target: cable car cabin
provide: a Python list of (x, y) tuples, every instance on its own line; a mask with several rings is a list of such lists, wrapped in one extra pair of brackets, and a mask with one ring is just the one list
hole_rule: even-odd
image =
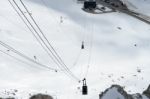
[(84, 4), (84, 8), (82, 9), (86, 9), (91, 10), (96, 9), (97, 6), (96, 1), (85, 1)]
[(84, 77), (83, 82), (82, 91), (82, 95), (87, 95), (88, 93), (88, 88), (86, 84), (86, 79)]
[(84, 42), (82, 42), (81, 49), (82, 49), (86, 48), (84, 46)]
[(88, 90), (87, 92), (88, 89), (87, 86), (82, 86), (82, 95), (87, 95), (88, 94)]

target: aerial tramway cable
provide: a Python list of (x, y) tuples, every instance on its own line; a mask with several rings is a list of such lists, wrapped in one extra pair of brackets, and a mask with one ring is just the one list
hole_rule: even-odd
[[(34, 31), (38, 36), (40, 39), (44, 44), (46, 47), (47, 49), (48, 47), (44, 41), (38, 33), (37, 31), (29, 20), (25, 15), (21, 9), (15, 1), (16, 0), (13, 0), (13, 1), (19, 10), (27, 21)], [(55, 60), (50, 54), (48, 51), (48, 54), (54, 62), (58, 65), (58, 64)], [(35, 35), (35, 34), (33, 34), (35, 38), (36, 37), (37, 38)], [(41, 47), (42, 45), (42, 44), (41, 42)], [(39, 43), (40, 43), (40, 42), (39, 41)], [(43, 48), (44, 48), (44, 47), (43, 46)]]
[[(62, 67), (58, 66), (62, 69), (62, 68), (72, 77), (79, 81), (79, 80), (69, 69), (64, 63), (60, 57), (58, 55), (54, 49), (50, 44), (48, 40), (42, 31), (39, 27), (38, 25), (32, 16), (30, 15), (28, 10), (22, 1), (20, 0), (25, 9), (26, 9), (32, 20), (35, 24), (39, 30), (41, 32), (42, 32), (43, 37), (44, 37), (49, 45), (50, 45), (51, 49), (48, 47), (48, 46), (38, 33), (37, 31), (28, 19), (24, 14), (23, 12), (15, 1), (16, 0), (13, 0), (14, 3), (22, 14), (23, 14), (24, 17), (32, 28), (33, 28), (34, 32), (36, 32), (40, 39), (44, 44), (49, 51), (50, 51), (53, 56), (54, 59), (55, 57), (55, 59), (59, 64), (60, 65), (63, 67), (61, 68)], [(51, 51), (52, 48), (53, 51)]]
[[(76, 57), (74, 63), (73, 61), (73, 65), (69, 68), (71, 69), (76, 66), (79, 60), (81, 54), (81, 50), (80, 48), (79, 52)], [(40, 0), (41, 2), (41, 4), (42, 2), (44, 6), (46, 6), (48, 12), (50, 10), (47, 8), (49, 6), (47, 5), (48, 3), (47, 4), (45, 0)], [(56, 20), (53, 19), (56, 18), (54, 17), (52, 18), (53, 20), (51, 20), (56, 22)], [(48, 13), (48, 14), (49, 14), (50, 13)], [(52, 15), (51, 14), (51, 16), (52, 16)], [(61, 30), (62, 32), (62, 29)]]
[(21, 15), (17, 10), (10, 0), (8, 0), (8, 1), (14, 10), (16, 12), (23, 22), (27, 27), (29, 30), (29, 31), (33, 33), (32, 29), (30, 27), (26, 22)]
[[(14, 53), (20, 56), (21, 57), (22, 57), (27, 60), (38, 65), (39, 66), (46, 68), (50, 70), (52, 70), (56, 71), (56, 69), (54, 69), (42, 64), (43, 63), (40, 63), (32, 59), (20, 52), (16, 50), (12, 47), (5, 43), (1, 41), (0, 40), (0, 45), (8, 49)], [(2, 51), (1, 50), (1, 52), (2, 52)], [(4, 52), (3, 51), (3, 53), (4, 53)], [(6, 53), (5, 52), (5, 54), (6, 54)], [(7, 53), (7, 55), (8, 55), (8, 54)], [(9, 56), (10, 56), (10, 55), (9, 54)]]
[[(19, 10), (22, 14), (24, 16), (24, 18), (21, 15), (14, 6), (10, 0), (8, 0), (12, 7), (13, 7), (14, 10), (16, 11), (19, 17), (21, 18), (22, 21), (23, 21), (23, 23), (26, 25), (29, 30), (33, 35), (36, 39), (38, 42), (51, 58), (52, 60), (54, 60), (53, 57), (51, 57), (50, 53), (47, 50), (37, 36), (34, 34), (34, 32), (37, 34), (38, 34), (35, 28), (34, 27), (25, 15), (21, 9), (18, 8)], [(25, 18), (29, 24), (29, 25), (26, 22), (24, 19)], [(35, 31), (33, 32), (32, 29)], [(29, 26), (29, 25), (31, 25)], [(31, 28), (30, 27), (31, 26)], [(31, 28), (33, 28), (31, 29)], [(18, 7), (18, 6), (17, 6)], [(56, 63), (56, 62), (55, 63)]]
[[(86, 55), (87, 55), (86, 59), (87, 57), (87, 63), (84, 65), (86, 65), (86, 69), (84, 69), (84, 75), (83, 75), (85, 79), (87, 77), (91, 63), (90, 65), (91, 62), (92, 54), (93, 41), (94, 29), (94, 24), (90, 23), (91, 26), (87, 25), (88, 24), (87, 21), (87, 17), (90, 17), (85, 15), (85, 18), (83, 19), (85, 19), (83, 27), (84, 30), (82, 36), (83, 36), (82, 39), (81, 49), (87, 50), (88, 51)], [(86, 41), (86, 48), (85, 46), (84, 42), (85, 43)], [(87, 37), (84, 35), (89, 35)], [(86, 58), (84, 57), (83, 57), (81, 58)], [(83, 54), (82, 52), (81, 54)], [(87, 27), (88, 26), (90, 27)], [(88, 29), (90, 30), (87, 30)]]
[[(17, 57), (10, 54), (2, 50), (0, 50), (0, 52), (18, 61), (29, 66), (34, 67), (34, 66), (23, 60), (18, 58)], [(43, 64), (38, 62), (39, 64), (37, 65), (39, 66), (46, 69), (51, 70), (56, 72), (58, 70), (56, 70), (52, 68), (47, 67), (49, 66), (43, 65)], [(42, 65), (38, 65), (40, 64), (42, 64)]]
[[(15, 11), (16, 11), (20, 18), (21, 18), (22, 21), (24, 22), (24, 24), (27, 26), (30, 31), (33, 35), (35, 37), (39, 44), (42, 46), (42, 48), (46, 51), (47, 54), (48, 54), (48, 56), (50, 56), (51, 59), (58, 65), (58, 64), (55, 60), (51, 55), (44, 46), (45, 44), (44, 45), (42, 44), (42, 39), (40, 38), (40, 36), (37, 31), (32, 24), (25, 15), (22, 10), (19, 8), (19, 6), (16, 7), (19, 9), (20, 12), (22, 13), (23, 17), (21, 16), (21, 14), (17, 11), (17, 9), (13, 6), (13, 4), (10, 2), (10, 0), (8, 0), (11, 5)], [(34, 34), (34, 32), (38, 35), (38, 37)], [(60, 69), (60, 71), (63, 71), (63, 69)], [(29, 23), (29, 25), (26, 22), (27, 21)], [(24, 18), (27, 20), (25, 21)], [(32, 29), (34, 30), (32, 31)], [(39, 40), (39, 38), (41, 39)], [(23, 17), (25, 17), (23, 18)], [(31, 25), (29, 26), (29, 25)], [(31, 28), (30, 27), (31, 26)], [(33, 28), (31, 29), (31, 28)], [(33, 32), (33, 31), (35, 31)], [(16, 3), (15, 3), (16, 4)], [(39, 38), (38, 37), (39, 37)], [(40, 40), (41, 40), (41, 41)]]
[[(29, 16), (30, 16), (34, 23), (37, 27), (44, 38), (48, 44), (55, 54), (52, 54), (56, 57), (60, 58), (59, 59), (58, 61), (61, 61), (64, 66), (65, 66), (64, 62), (62, 60), (53, 47), (49, 41), (46, 37), (45, 35), (39, 26), (36, 22), (35, 20), (29, 12), (29, 11), (25, 5), (22, 1), (23, 0), (20, 0), (22, 4), (26, 10)], [(67, 67), (66, 67), (67, 69), (69, 68)], [(56, 55), (57, 56), (55, 56), (55, 55)]]
[[(57, 53), (49, 41), (46, 37), (45, 35), (39, 26), (36, 22), (35, 20), (29, 12), (29, 11), (25, 5), (22, 0), (20, 0), (21, 3), (25, 9), (32, 20), (42, 35), (48, 44), (50, 48), (48, 48), (52, 54), (58, 62), (60, 65), (61, 63), (61, 67), (62, 65), (64, 69), (66, 69), (67, 72), (73, 77), (79, 81), (79, 80), (70, 70), (66, 65), (59, 55)], [(50, 50), (51, 47), (52, 50)]]
[[(81, 47), (79, 50), (79, 51), (76, 57), (74, 62), (73, 63), (73, 64), (70, 68), (70, 69), (76, 66), (77, 65), (82, 52), (82, 49), (86, 48), (84, 46), (84, 41), (85, 31), (83, 31), (83, 33), (82, 38), (83, 36), (82, 40), (83, 39)], [(41, 2), (42, 4), (43, 2), (43, 6), (44, 4), (47, 8), (49, 6), (47, 5), (48, 3), (47, 4), (45, 0), (40, 0)], [(54, 16), (53, 19), (55, 18)], [(47, 10), (49, 10), (48, 8)], [(62, 31), (62, 30), (61, 29), (61, 31)]]
[(85, 78), (87, 78), (90, 67), (91, 63), (92, 55), (93, 41), (94, 33), (94, 25), (93, 23), (91, 29), (92, 27), (91, 31), (90, 35), (91, 33), (90, 38), (90, 39), (89, 43), (90, 41), (89, 48), (88, 60), (87, 63), (88, 61), (87, 66), (87, 70), (85, 74)]

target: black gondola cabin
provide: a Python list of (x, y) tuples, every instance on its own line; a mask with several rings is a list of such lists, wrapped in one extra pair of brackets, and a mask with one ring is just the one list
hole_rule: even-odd
[(83, 82), (82, 91), (82, 95), (87, 95), (88, 93), (88, 88), (86, 84), (86, 79), (84, 77)]
[(84, 42), (82, 42), (81, 49), (84, 49)]

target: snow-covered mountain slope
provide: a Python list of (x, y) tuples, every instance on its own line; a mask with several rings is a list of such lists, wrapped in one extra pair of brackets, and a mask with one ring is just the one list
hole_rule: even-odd
[(146, 93), (150, 94), (149, 93), (149, 89), (150, 87), (147, 87), (149, 88), (142, 93), (144, 94), (135, 93), (137, 94), (128, 94), (124, 89), (124, 88), (118, 85), (112, 85), (111, 87), (107, 89), (103, 92), (101, 93), (99, 97), (101, 98), (99, 99), (149, 99), (150, 98), (149, 95), (145, 94)]
[[(0, 45), (0, 50), (4, 52), (14, 56), (29, 63), (25, 64), (1, 52), (0, 53), (0, 87), (1, 91), (0, 95), (6, 97), (9, 95), (4, 92), (11, 92), (17, 89), (16, 97), (27, 99), (30, 96), (29, 93), (33, 94), (39, 92), (43, 93), (47, 93), (53, 96), (58, 99), (81, 99), (83, 98), (90, 99), (96, 96), (98, 99), (98, 94), (112, 84), (119, 84), (123, 86), (126, 86), (126, 90), (131, 93), (142, 92), (149, 84), (150, 79), (149, 77), (150, 71), (149, 67), (150, 63), (149, 60), (150, 54), (150, 43), (149, 45), (150, 37), (149, 33), (150, 31), (150, 26), (147, 24), (125, 14), (119, 13), (114, 13), (98, 15), (94, 15), (81, 11), (82, 5), (76, 3), (75, 0), (23, 0), (29, 9), (30, 12), (37, 22), (52, 45), (68, 67), (78, 78), (82, 79), (86, 76), (89, 89), (89, 95), (85, 96), (81, 96), (81, 88), (82, 84), (77, 82), (73, 79), (67, 76), (61, 71), (56, 72), (40, 67), (36, 64), (30, 62), (18, 56), (12, 52)], [(13, 9), (7, 0), (0, 0), (0, 41), (2, 41), (34, 60), (50, 67), (53, 68), (59, 69), (53, 61), (49, 58), (47, 54), (36, 40), (32, 34), (24, 24), (17, 14)], [(149, 0), (132, 0), (131, 2), (136, 6), (141, 13), (148, 15), (150, 7)], [(82, 40), (85, 44), (85, 49), (81, 50)], [(23, 10), (26, 15), (27, 15), (27, 11)], [(15, 0), (20, 4), (19, 0)], [(11, 96), (15, 96), (12, 93)]]

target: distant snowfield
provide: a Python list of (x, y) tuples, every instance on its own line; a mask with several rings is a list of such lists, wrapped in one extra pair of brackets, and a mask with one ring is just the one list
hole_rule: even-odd
[[(87, 77), (87, 81), (89, 88), (89, 96), (82, 96), (79, 87), (83, 86), (67, 76), (61, 72), (56, 73), (50, 70), (45, 69), (38, 66), (29, 62), (32, 66), (27, 65), (16, 60), (0, 52), (0, 96), (8, 97), (8, 95), (4, 93), (4, 89), (11, 92), (14, 88), (18, 90), (16, 97), (26, 99), (29, 97), (29, 93), (33, 94), (41, 92), (44, 93), (48, 93), (58, 99), (91, 99), (94, 97), (98, 98), (98, 94), (103, 91), (107, 88), (112, 84), (118, 84), (122, 86), (126, 86), (126, 91), (129, 91), (131, 93), (142, 92), (150, 83), (150, 71), (149, 67), (150, 63), (149, 59), (150, 57), (150, 34), (149, 36), (150, 29), (150, 25), (149, 25), (122, 13), (114, 13), (98, 15), (94, 15), (86, 13), (81, 10), (82, 6), (77, 4), (74, 0), (45, 0), (45, 6), (41, 1), (43, 0), (23, 0), (38, 23), (53, 46), (64, 61), (74, 74), (81, 79), (86, 75), (88, 61), (90, 50), (90, 45), (93, 41), (92, 54), (89, 70)], [(19, 17), (9, 4), (7, 0), (0, 0), (0, 41), (2, 41), (13, 47), (17, 50), (23, 53), (32, 58), (36, 56), (38, 61), (53, 68), (58, 68), (52, 60), (48, 56), (33, 36), (20, 19)], [(143, 14), (150, 15), (150, 0), (130, 0), (139, 9), (135, 9)], [(3, 50), (13, 56), (13, 52), (8, 52), (4, 47), (0, 46), (0, 50)], [(85, 43), (85, 50), (80, 50), (81, 46), (83, 39)], [(140, 68), (141, 73), (136, 72)]]

